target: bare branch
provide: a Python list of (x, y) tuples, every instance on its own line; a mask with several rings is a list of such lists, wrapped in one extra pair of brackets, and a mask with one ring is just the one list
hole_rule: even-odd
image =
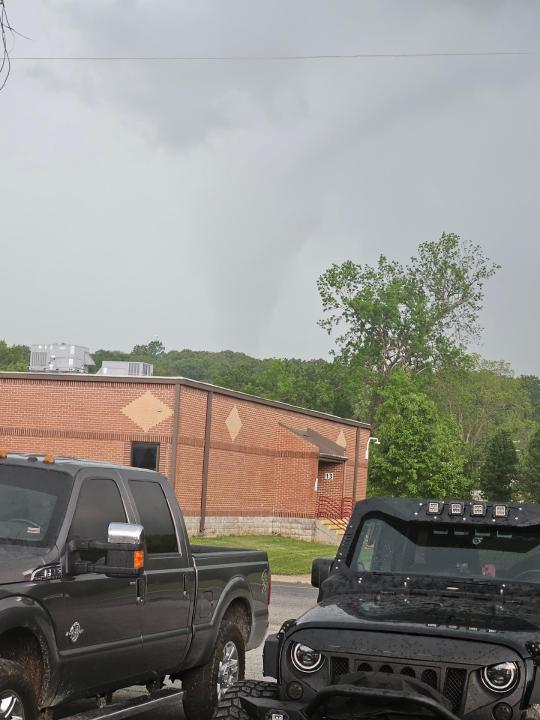
[(14, 37), (15, 31), (10, 23), (5, 5), (5, 0), (0, 0), (0, 91), (4, 88), (10, 75), (11, 69), (11, 64), (8, 43), (8, 39)]

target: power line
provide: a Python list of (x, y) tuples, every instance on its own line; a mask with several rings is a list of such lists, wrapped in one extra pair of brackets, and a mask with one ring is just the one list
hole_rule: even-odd
[(366, 59), (387, 59), (473, 57), (540, 56), (540, 50), (498, 50), (476, 51), (446, 51), (424, 52), (387, 52), (381, 53), (373, 52), (346, 54), (287, 55), (269, 55), (247, 56), (242, 55), (220, 56), (80, 56), (25, 56), (11, 57), (11, 61), (63, 61), (104, 62), (127, 61), (156, 62), (262, 62), (329, 60)]

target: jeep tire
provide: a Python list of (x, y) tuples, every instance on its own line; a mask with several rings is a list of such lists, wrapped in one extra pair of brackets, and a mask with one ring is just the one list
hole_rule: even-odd
[(206, 664), (185, 673), (182, 678), (182, 685), (184, 692), (183, 706), (187, 720), (212, 720), (217, 704), (231, 686), (239, 680), (243, 680), (245, 672), (245, 643), (243, 634), (237, 625), (225, 619), (221, 624), (212, 656)]
[(239, 682), (226, 692), (216, 708), (215, 720), (249, 720), (249, 716), (243, 708), (240, 701), (240, 696), (258, 698), (277, 699), (278, 695), (277, 684), (268, 682), (248, 680), (247, 681)]
[(0, 717), (4, 720), (14, 720), (18, 718), (25, 720), (37, 720), (37, 704), (34, 689), (26, 677), (27, 673), (21, 664), (10, 660), (0, 659)]

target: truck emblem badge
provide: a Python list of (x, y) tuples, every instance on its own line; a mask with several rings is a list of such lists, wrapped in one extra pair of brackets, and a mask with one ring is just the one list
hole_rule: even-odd
[(79, 639), (81, 635), (85, 632), (77, 620), (70, 628), (66, 635), (74, 645)]

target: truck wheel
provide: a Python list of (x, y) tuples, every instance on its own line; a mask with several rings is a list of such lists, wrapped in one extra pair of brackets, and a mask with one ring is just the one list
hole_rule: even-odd
[(37, 720), (37, 707), (35, 695), (32, 685), (26, 678), (27, 673), (22, 665), (16, 662), (0, 659), (0, 720)]
[(249, 716), (243, 708), (240, 702), (240, 697), (245, 696), (258, 698), (277, 699), (278, 693), (276, 683), (272, 683), (260, 681), (247, 680), (238, 683), (228, 690), (220, 701), (216, 709), (215, 720), (249, 720)]
[(183, 675), (182, 686), (185, 694), (183, 702), (185, 714), (188, 720), (212, 720), (218, 702), (230, 687), (244, 678), (245, 668), (245, 642), (241, 631), (236, 625), (224, 619), (221, 625), (212, 657), (206, 665), (189, 671)]

